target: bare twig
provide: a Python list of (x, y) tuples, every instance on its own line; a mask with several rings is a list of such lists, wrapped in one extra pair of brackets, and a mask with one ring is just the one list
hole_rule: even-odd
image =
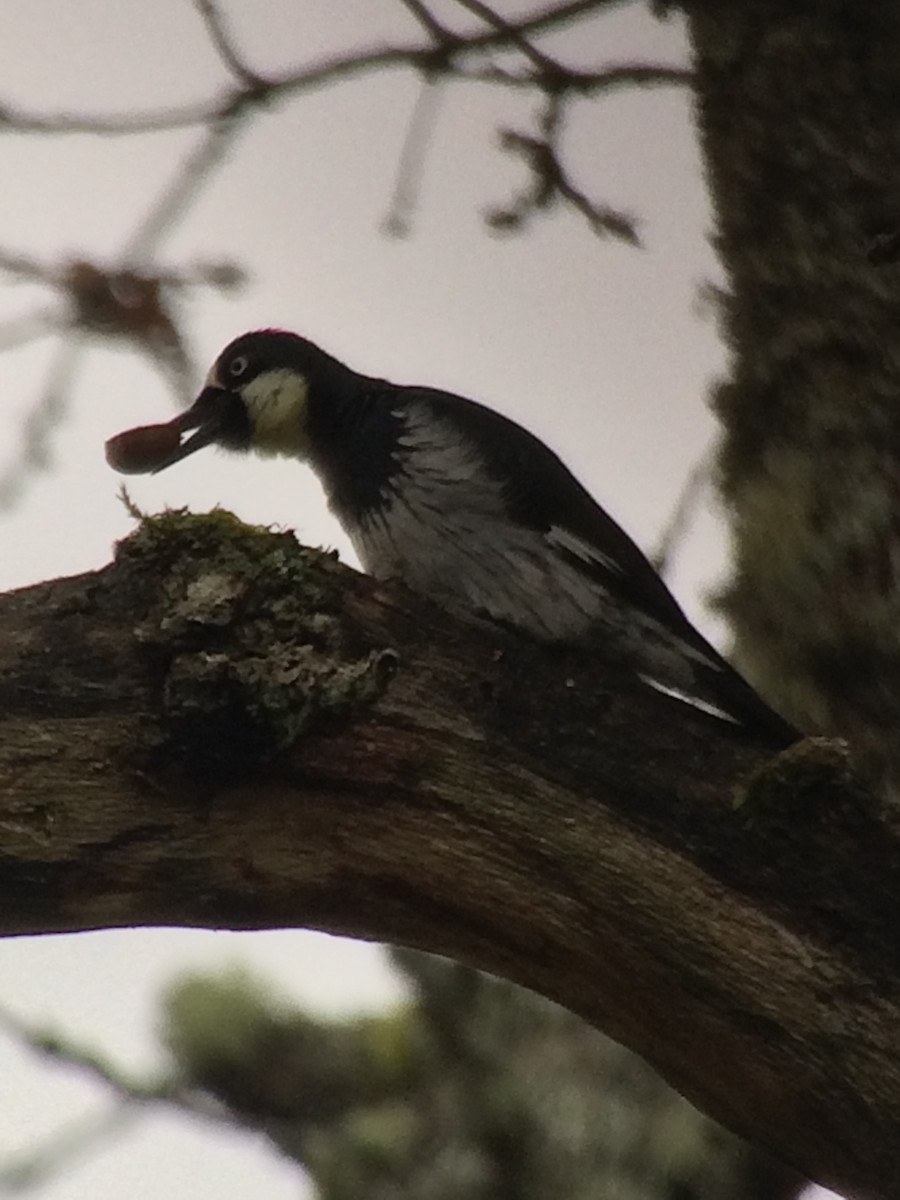
[(650, 556), (650, 560), (661, 576), (667, 576), (671, 568), (672, 561), (695, 517), (697, 510), (711, 479), (713, 459), (711, 453), (707, 453), (693, 466), (683, 485), (672, 513), (659, 538), (655, 549)]
[(140, 1080), (129, 1076), (96, 1051), (76, 1046), (68, 1037), (28, 1025), (6, 1010), (0, 1008), (0, 1028), (12, 1039), (54, 1062), (74, 1068), (103, 1085), (113, 1093), (114, 1103), (102, 1113), (78, 1119), (58, 1130), (37, 1147), (0, 1165), (0, 1185), (7, 1191), (22, 1191), (34, 1188), (57, 1175), (76, 1158), (94, 1150), (133, 1123), (149, 1104), (163, 1104), (173, 1106), (197, 1118), (232, 1125), (236, 1123), (225, 1107), (208, 1094), (188, 1088), (171, 1072), (165, 1072), (154, 1079)]
[(14, 279), (29, 282), (36, 282), (40, 283), (53, 281), (53, 268), (40, 263), (36, 260), (16, 252), (0, 249), (0, 270)]
[(253, 89), (264, 87), (266, 83), (261, 76), (246, 65), (233, 43), (227, 31), (224, 18), (212, 0), (194, 0), (194, 5), (203, 21), (211, 41), (221, 60), (231, 73), (242, 83)]
[[(554, 90), (569, 92), (583, 96), (594, 96), (627, 87), (690, 86), (694, 73), (688, 69), (661, 64), (645, 63), (622, 64), (595, 72), (566, 70), (565, 75), (554, 81)], [(541, 82), (532, 71), (513, 71), (491, 64), (483, 67), (458, 66), (453, 73), (453, 78), (463, 81), (488, 83), (511, 88), (534, 90)]]
[(501, 34), (532, 63), (546, 79), (560, 74), (565, 75), (565, 69), (538, 50), (523, 33), (519, 24), (510, 22), (501, 16), (481, 0), (456, 0), (459, 5), (484, 21), (494, 30)]
[[(546, 32), (552, 28), (570, 23), (583, 16), (603, 10), (621, 6), (623, 0), (569, 0), (569, 2), (550, 6), (516, 22), (514, 28), (519, 36), (526, 36)], [(482, 49), (495, 48), (509, 43), (509, 36), (507, 31), (495, 28), (480, 35), (476, 35), (469, 44), (472, 49)]]
[(383, 225), (386, 232), (395, 237), (403, 237), (409, 233), (412, 215), (416, 206), (424, 174), (427, 151), (435, 127), (441, 94), (439, 83), (424, 77), (414, 105), (398, 163), (394, 189)]
[(35, 1052), (58, 1063), (78, 1069), (84, 1074), (107, 1087), (122, 1100), (134, 1103), (174, 1103), (200, 1117), (219, 1120), (227, 1115), (219, 1105), (201, 1094), (185, 1089), (180, 1079), (170, 1071), (163, 1072), (155, 1078), (142, 1080), (128, 1075), (95, 1050), (77, 1046), (68, 1036), (62, 1036), (50, 1030), (28, 1025), (5, 1009), (0, 1009), (0, 1028), (8, 1035)]
[(50, 435), (60, 421), (64, 412), (67, 396), (71, 389), (74, 371), (81, 349), (80, 339), (76, 337), (63, 342), (58, 349), (40, 399), (29, 414), (24, 424), (21, 455), (0, 475), (0, 510), (12, 508), (28, 478), (35, 472), (47, 470), (51, 462), (50, 447)]
[(548, 209), (559, 200), (565, 201), (586, 217), (594, 232), (601, 236), (611, 236), (640, 246), (636, 222), (630, 215), (590, 200), (571, 180), (561, 162), (558, 148), (562, 129), (566, 98), (560, 91), (548, 92), (546, 106), (540, 122), (540, 135), (536, 136), (509, 129), (501, 131), (501, 147), (524, 157), (531, 174), (530, 184), (517, 195), (510, 204), (489, 210), (485, 218), (489, 226), (499, 232), (519, 232), (534, 215)]
[(37, 309), (0, 325), (0, 352), (55, 333), (65, 334), (44, 389), (23, 423), (22, 445), (17, 456), (0, 475), (0, 509), (10, 509), (21, 496), (30, 475), (49, 468), (51, 438), (63, 418), (66, 398), (72, 387), (72, 375), (85, 335), (126, 341), (150, 358), (181, 402), (193, 387), (193, 365), (175, 301), (177, 293), (200, 286), (227, 290), (238, 286), (245, 277), (240, 268), (229, 262), (190, 265), (180, 270), (136, 271), (124, 266), (106, 267), (81, 259), (50, 268), (0, 251), (0, 268), (23, 280), (38, 281), (56, 291), (60, 304)]
[(144, 264), (150, 259), (162, 236), (169, 233), (178, 219), (184, 214), (200, 188), (223, 161), (242, 124), (238, 117), (231, 116), (222, 119), (207, 130), (203, 138), (179, 169), (175, 177), (133, 233), (122, 252), (122, 260), (134, 264)]
[[(262, 80), (251, 72), (253, 83), (236, 93), (231, 92), (205, 103), (118, 115), (32, 114), (0, 102), (0, 127), (35, 134), (87, 133), (117, 135), (170, 130), (213, 123), (238, 114), (249, 107), (381, 69), (409, 66), (426, 71), (435, 71), (439, 65), (446, 74), (453, 74), (461, 57), (510, 45), (511, 31), (492, 28), (469, 36), (453, 35), (453, 56), (444, 53), (442, 63), (435, 60), (434, 46), (411, 45), (364, 50), (323, 60), (276, 79)], [(508, 27), (520, 38), (539, 33), (570, 23), (580, 17), (619, 5), (622, 0), (570, 0), (562, 4), (549, 6)]]
[(74, 1120), (52, 1134), (35, 1148), (11, 1157), (6, 1163), (0, 1164), (0, 1189), (6, 1194), (36, 1189), (71, 1167), (72, 1161), (100, 1148), (101, 1144), (122, 1133), (139, 1115), (134, 1105), (117, 1104), (100, 1113)]
[(63, 318), (56, 309), (45, 308), (13, 319), (0, 326), (0, 352), (11, 350), (52, 333), (63, 326)]
[(585, 193), (574, 184), (557, 160), (554, 164), (556, 175), (556, 188), (559, 195), (586, 218), (593, 231), (599, 236), (610, 236), (637, 246), (641, 245), (637, 221), (631, 216), (621, 211), (589, 199)]
[(419, 0), (400, 0), (403, 5), (419, 22), (438, 45), (446, 45), (457, 42), (458, 38), (445, 26), (437, 20), (424, 3)]

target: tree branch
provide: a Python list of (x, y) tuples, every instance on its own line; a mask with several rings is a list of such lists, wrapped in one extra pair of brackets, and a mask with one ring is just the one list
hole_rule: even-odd
[(581, 18), (621, 4), (624, 0), (577, 0), (550, 6), (499, 27), (454, 37), (452, 45), (438, 44), (436, 59), (434, 45), (420, 43), (363, 49), (310, 64), (276, 78), (263, 79), (247, 68), (231, 48), (214, 4), (198, 0), (198, 7), (221, 57), (228, 46), (229, 68), (241, 76), (242, 85), (206, 102), (112, 115), (59, 113), (35, 114), (0, 100), (0, 127), (29, 134), (55, 134), (87, 133), (109, 136), (127, 135), (218, 123), (244, 115), (249, 110), (313, 88), (387, 68), (412, 67), (430, 74), (440, 66), (444, 74), (455, 74), (454, 60), (519, 44), (521, 39), (559, 29)]
[(298, 925), (429, 948), (514, 979), (559, 1001), (647, 1057), (692, 1100), (815, 1179), (868, 1198), (897, 1194), (900, 1133), (900, 996), (897, 984), (900, 869), (896, 827), (851, 779), (840, 743), (806, 742), (776, 759), (736, 730), (642, 687), (584, 655), (530, 645), (494, 627), (458, 624), (405, 593), (344, 569), (331, 557), (297, 547), (290, 535), (247, 530), (224, 513), (201, 519), (173, 513), (144, 524), (106, 570), (0, 597), (0, 798), (0, 921), (5, 934), (165, 924), (242, 928)]

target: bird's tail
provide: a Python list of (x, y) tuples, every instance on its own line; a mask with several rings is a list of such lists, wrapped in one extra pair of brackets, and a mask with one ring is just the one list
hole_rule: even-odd
[(689, 697), (693, 702), (764, 737), (774, 748), (783, 749), (802, 739), (802, 733), (766, 703), (751, 685), (716, 651), (707, 644), (702, 658), (693, 660), (693, 671), (696, 694)]

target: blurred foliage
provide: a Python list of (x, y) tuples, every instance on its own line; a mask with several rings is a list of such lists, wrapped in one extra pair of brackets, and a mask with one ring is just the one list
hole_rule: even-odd
[(561, 1195), (570, 1200), (773, 1200), (798, 1195), (801, 1183), (713, 1124), (663, 1084), (649, 1067), (571, 1014), (530, 992), (458, 964), (417, 952), (395, 949), (390, 955), (411, 989), (411, 1001), (383, 1015), (339, 1021), (317, 1018), (273, 998), (269, 989), (243, 972), (185, 976), (173, 984), (163, 1003), (162, 1035), (182, 1086), (208, 1093), (242, 1122), (262, 1131), (309, 1172), (324, 1200), (543, 1200)]

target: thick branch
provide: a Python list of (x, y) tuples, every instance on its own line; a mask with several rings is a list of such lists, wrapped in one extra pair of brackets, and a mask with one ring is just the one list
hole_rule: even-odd
[(591, 658), (533, 647), (490, 627), (457, 625), (404, 593), (348, 571), (326, 556), (298, 549), (289, 536), (250, 532), (222, 514), (206, 519), (171, 516), (147, 523), (107, 570), (14, 593), (0, 599), (0, 706), (4, 715), (0, 754), (0, 920), (6, 933), (162, 924), (245, 928), (298, 925), (422, 946), (508, 976), (562, 1002), (649, 1058), (692, 1100), (813, 1177), (866, 1197), (897, 1194), (900, 1135), (900, 997), (897, 985), (900, 864), (896, 832), (850, 780), (839, 746), (809, 742), (776, 759), (729, 728), (612, 674)]

